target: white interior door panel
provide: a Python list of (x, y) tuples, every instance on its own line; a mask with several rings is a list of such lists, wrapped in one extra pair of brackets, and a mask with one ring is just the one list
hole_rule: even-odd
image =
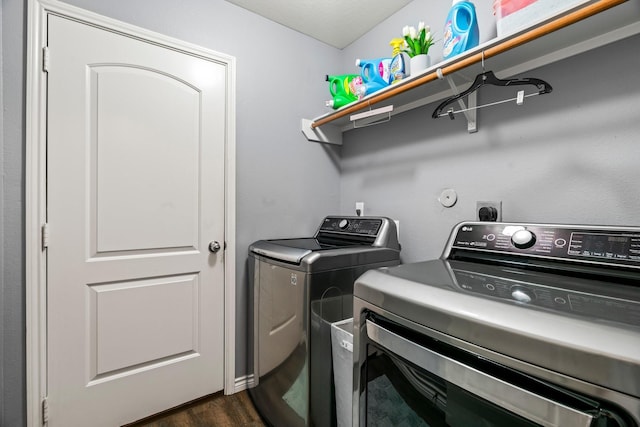
[(225, 199), (224, 186), (227, 90), (225, 64), (116, 32), (56, 15), (48, 15), (48, 45), (50, 60), (47, 89), (47, 201), (49, 232), (47, 287), (47, 385), (50, 426), (112, 426), (130, 422), (224, 388), (224, 250), (214, 254), (208, 250), (209, 241), (224, 241)]

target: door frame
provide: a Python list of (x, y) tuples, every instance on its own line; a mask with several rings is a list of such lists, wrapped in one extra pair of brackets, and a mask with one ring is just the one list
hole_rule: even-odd
[(225, 204), (224, 303), (224, 394), (233, 394), (236, 390), (235, 374), (236, 294), (236, 235), (235, 230), (236, 208), (236, 140), (235, 127), (236, 61), (234, 57), (112, 19), (54, 0), (28, 0), (28, 9), (26, 95), (25, 210), (26, 337), (27, 426), (42, 426), (46, 421), (46, 411), (44, 401), (47, 395), (47, 325), (46, 321), (47, 255), (45, 247), (46, 233), (43, 229), (47, 219), (46, 178), (46, 112), (47, 79), (44, 70), (44, 52), (47, 30), (47, 14), (54, 14), (122, 34), (220, 63), (226, 67), (226, 111), (225, 182), (224, 186)]

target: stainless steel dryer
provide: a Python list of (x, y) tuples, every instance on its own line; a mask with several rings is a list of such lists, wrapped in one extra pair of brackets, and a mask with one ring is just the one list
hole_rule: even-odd
[(366, 272), (355, 282), (354, 295), (354, 426), (393, 425), (468, 427), (473, 426), (639, 427), (640, 423), (640, 228), (498, 223), (464, 223), (455, 227), (440, 259)]
[(330, 323), (353, 317), (353, 283), (358, 276), (370, 269), (399, 264), (400, 249), (395, 222), (385, 217), (343, 217), (331, 216), (324, 219), (313, 237), (275, 240), (259, 240), (249, 247), (250, 315), (249, 324), (254, 327), (248, 345), (250, 366), (248, 370), (253, 376), (255, 386), (248, 391), (261, 416), (271, 425), (288, 427), (312, 425), (320, 427), (336, 425), (330, 330)]

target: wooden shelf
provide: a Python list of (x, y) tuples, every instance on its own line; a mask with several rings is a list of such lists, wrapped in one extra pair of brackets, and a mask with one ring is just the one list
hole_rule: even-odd
[(486, 70), (493, 70), (500, 78), (506, 78), (598, 47), (629, 36), (640, 33), (640, 0), (595, 0), (517, 33), (492, 40), (453, 58), (434, 65), (419, 75), (404, 80), (339, 109), (310, 120), (302, 119), (302, 130), (309, 141), (337, 144), (342, 144), (342, 133), (354, 128), (349, 116), (368, 110), (393, 105), (392, 116), (446, 98), (452, 94), (449, 84), (438, 76), (438, 69), (444, 75), (454, 79), (456, 85), (465, 86), (482, 70), (481, 64), (484, 56)]

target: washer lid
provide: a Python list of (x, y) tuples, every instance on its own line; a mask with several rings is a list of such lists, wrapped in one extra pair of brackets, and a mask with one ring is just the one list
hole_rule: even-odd
[(250, 251), (270, 258), (291, 263), (300, 264), (303, 258), (313, 252), (342, 248), (353, 247), (355, 246), (362, 247), (362, 244), (354, 242), (346, 242), (336, 241), (328, 243), (316, 238), (295, 238), (291, 239), (261, 240), (256, 242), (250, 246)]
[(250, 246), (249, 250), (254, 253), (278, 260), (291, 263), (299, 264), (303, 258), (313, 252), (315, 239), (311, 238), (307, 239), (289, 239), (304, 242), (304, 244), (292, 245), (294, 244), (288, 245), (282, 244), (283, 240), (275, 240), (271, 241), (265, 240), (261, 240), (254, 243)]
[(339, 241), (326, 241), (320, 238), (294, 238), (292, 239), (288, 239), (268, 240), (270, 243), (282, 246), (313, 251), (317, 251), (347, 247), (358, 246), (362, 246), (362, 244), (357, 242)]

